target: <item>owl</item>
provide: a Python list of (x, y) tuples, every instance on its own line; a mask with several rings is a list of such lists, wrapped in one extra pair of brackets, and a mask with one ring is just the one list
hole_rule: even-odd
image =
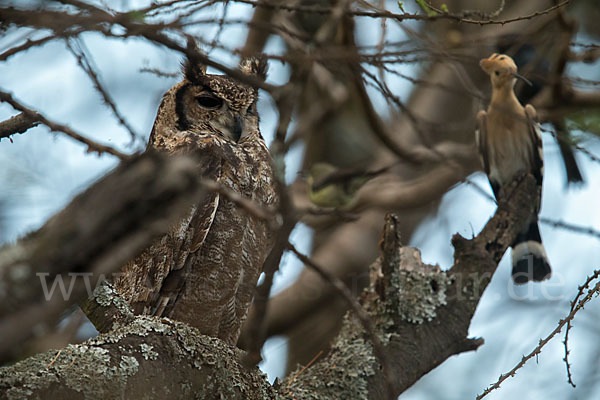
[[(235, 344), (252, 299), (262, 265), (272, 246), (272, 232), (268, 223), (248, 213), (217, 192), (207, 192), (201, 200), (190, 209), (186, 217), (170, 228), (168, 233), (156, 241), (139, 256), (125, 265), (115, 284), (117, 290), (132, 306), (136, 314), (146, 314), (171, 318), (196, 327), (201, 333), (219, 338), (230, 344)], [(269, 152), (260, 132), (257, 110), (258, 93), (256, 89), (238, 82), (228, 76), (207, 74), (206, 67), (187, 61), (183, 67), (184, 79), (169, 90), (164, 96), (158, 111), (148, 144), (148, 151), (155, 150), (172, 154), (187, 154), (197, 160), (197, 174), (203, 178), (212, 180), (263, 207), (276, 207), (278, 203), (273, 167)], [(255, 57), (242, 60), (240, 67), (241, 72), (264, 79), (266, 75), (266, 61)]]

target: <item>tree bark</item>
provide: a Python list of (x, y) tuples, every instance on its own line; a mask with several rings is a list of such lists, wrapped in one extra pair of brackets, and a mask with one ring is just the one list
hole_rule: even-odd
[(163, 154), (147, 153), (126, 161), (73, 200), (66, 208), (52, 218), (41, 228), (12, 245), (0, 249), (0, 346), (0, 360), (9, 360), (21, 353), (20, 345), (32, 337), (52, 329), (65, 309), (91, 294), (92, 288), (145, 248), (154, 239), (164, 233), (170, 225), (183, 215), (204, 190), (196, 175), (195, 162), (190, 158), (168, 158)]
[[(242, 362), (243, 352), (216, 339), (204, 336), (183, 323), (151, 317), (136, 317), (113, 321), (110, 331), (79, 345), (71, 345), (61, 350), (40, 354), (0, 370), (0, 388), (6, 391), (9, 398), (138, 398), (192, 397), (213, 398), (219, 395), (234, 399), (315, 398), (359, 398), (380, 399), (389, 388), (369, 340), (362, 327), (352, 315), (347, 315), (329, 353), (308, 369), (292, 374), (282, 383), (272, 387), (257, 368), (247, 369)], [(375, 323), (376, 331), (393, 365), (393, 396), (397, 396), (421, 377), (453, 354), (476, 349), (484, 341), (467, 338), (468, 328), (476, 307), (504, 252), (517, 235), (536, 203), (536, 184), (533, 176), (527, 175), (508, 188), (508, 201), (501, 201), (497, 211), (478, 236), (469, 240), (456, 235), (453, 239), (456, 260), (450, 271), (441, 271), (439, 267), (423, 264), (418, 250), (400, 245), (400, 220), (394, 215), (387, 215), (380, 247), (382, 254), (370, 268), (371, 285), (362, 295), (361, 302)], [(120, 304), (112, 291), (104, 291), (104, 304)], [(56, 258), (57, 266), (65, 260)]]

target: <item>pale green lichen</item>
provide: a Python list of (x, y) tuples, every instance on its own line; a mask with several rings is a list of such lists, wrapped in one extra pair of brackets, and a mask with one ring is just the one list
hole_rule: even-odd
[[(248, 370), (241, 363), (242, 351), (219, 340), (202, 335), (195, 329), (185, 324), (167, 319), (139, 316), (131, 323), (107, 334), (103, 334), (80, 345), (69, 345), (58, 353), (54, 351), (39, 355), (5, 368), (0, 368), (0, 390), (6, 389), (8, 399), (39, 398), (49, 390), (53, 393), (59, 387), (63, 393), (79, 392), (85, 399), (103, 398), (108, 399), (127, 398), (130, 378), (135, 377), (135, 388), (139, 384), (141, 365), (146, 364), (145, 368), (151, 367), (153, 362), (159, 363), (154, 368), (163, 368), (168, 363), (184, 376), (193, 377), (189, 382), (172, 387), (167, 384), (150, 383), (146, 387), (148, 398), (180, 397), (189, 398), (196, 396), (211, 398), (218, 395), (228, 399), (243, 399), (252, 398), (263, 399), (274, 398), (274, 391), (263, 374), (257, 369)], [(162, 342), (168, 345), (168, 352), (162, 354), (157, 346), (162, 347)], [(148, 339), (154, 346), (147, 343), (139, 343), (139, 339), (153, 334)], [(130, 345), (133, 337), (138, 341), (136, 346)], [(191, 369), (202, 372), (192, 373)], [(169, 357), (168, 361), (160, 357)]]
[(130, 376), (134, 375), (138, 370), (139, 364), (139, 363), (135, 357), (131, 356), (127, 356), (123, 355), (122, 357), (121, 355), (121, 361), (119, 365), (122, 370), (124, 371), (125, 375)]
[(48, 387), (54, 384), (58, 384), (73, 391), (81, 393), (84, 399), (111, 398), (110, 394), (124, 390), (127, 382), (127, 377), (137, 373), (139, 364), (133, 356), (121, 356), (119, 362), (113, 361), (108, 350), (86, 344), (70, 345), (59, 351), (51, 352), (28, 359), (13, 366), (0, 369), (0, 382), (9, 388), (6, 393), (8, 399), (17, 399), (28, 398), (38, 391)]
[(358, 322), (347, 314), (344, 319), (341, 331), (331, 349), (327, 362), (317, 363), (311, 367), (310, 373), (297, 375), (299, 370), (289, 375), (293, 377), (299, 375), (292, 382), (282, 384), (287, 388), (280, 397), (314, 400), (320, 400), (338, 398), (369, 399), (369, 379), (375, 375), (378, 363), (369, 339), (364, 337), (364, 331)]
[(153, 346), (144, 343), (140, 343), (140, 351), (145, 360), (156, 360), (159, 354), (155, 351), (153, 351)]
[(133, 312), (131, 308), (127, 302), (119, 296), (112, 285), (106, 281), (104, 281), (99, 285), (97, 286), (93, 293), (93, 297), (96, 302), (103, 307), (107, 307), (114, 306), (121, 314), (126, 315), (133, 317)]
[(419, 249), (403, 246), (400, 250), (400, 263), (393, 271), (388, 292), (393, 291), (392, 296), (397, 298), (397, 310), (390, 310), (396, 313), (404, 321), (420, 324), (426, 321), (431, 321), (437, 316), (436, 312), (437, 308), (447, 304), (447, 288), (453, 282), (451, 278), (437, 266), (423, 264)]

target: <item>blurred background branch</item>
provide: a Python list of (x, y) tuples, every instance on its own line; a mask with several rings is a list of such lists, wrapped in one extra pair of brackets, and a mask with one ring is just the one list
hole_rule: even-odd
[[(543, 221), (549, 230), (543, 232), (556, 271), (562, 294), (570, 298), (600, 258), (597, 241), (600, 222), (596, 206), (598, 165), (600, 122), (600, 78), (594, 65), (598, 60), (598, 8), (593, 0), (565, 1), (538, 0), (485, 2), (476, 0), (429, 1), (425, 3), (385, 1), (301, 1), (259, 0), (135, 2), (126, 0), (116, 4), (63, 0), (29, 5), (13, 1), (0, 5), (0, 101), (0, 139), (6, 137), (15, 142), (1, 141), (0, 240), (10, 241), (39, 226), (102, 173), (143, 147), (143, 141), (130, 139), (148, 135), (161, 93), (175, 81), (180, 58), (184, 55), (266, 92), (260, 103), (261, 127), (285, 176), (284, 188), (302, 226), (289, 225), (290, 241), (326, 273), (344, 282), (357, 297), (369, 283), (369, 267), (377, 257), (381, 226), (387, 212), (397, 213), (399, 234), (405, 242), (423, 248), (424, 257), (446, 266), (453, 264), (450, 237), (457, 230), (475, 235), (496, 206), (489, 200), (489, 187), (475, 173), (481, 169), (473, 144), (476, 112), (488, 103), (490, 87), (477, 61), (495, 51), (513, 56), (521, 73), (534, 83), (533, 88), (517, 84), (519, 101), (534, 104), (545, 126), (546, 170)], [(288, 373), (327, 350), (341, 327), (349, 304), (338, 297), (334, 288), (308, 268), (283, 289), (277, 280), (288, 275), (290, 261), (273, 262), (274, 295), (254, 317), (264, 321), (264, 338), (286, 336), (286, 359)], [(516, 327), (502, 339), (504, 349), (489, 342), (477, 353), (480, 358), (460, 370), (479, 377), (470, 385), (465, 382), (459, 398), (472, 397), (507, 367), (494, 352), (521, 353), (538, 338), (522, 334), (554, 324), (561, 315), (555, 302), (515, 301), (501, 271), (488, 288), (489, 295), (473, 325), (483, 335), (492, 335), (501, 322)], [(392, 165), (388, 171), (370, 180), (352, 196), (344, 209), (317, 209), (308, 197), (306, 181), (296, 174), (322, 161), (339, 170), (373, 171)], [(236, 69), (238, 56), (262, 53), (268, 58), (272, 72), (266, 83), (247, 76)], [(81, 157), (81, 149), (58, 136), (42, 137), (38, 124), (66, 134), (100, 157)], [(425, 383), (406, 393), (406, 398), (441, 397)], [(458, 361), (449, 360), (426, 379), (448, 379)], [(594, 376), (585, 359), (575, 360), (574, 374)], [(599, 330), (593, 321), (599, 310), (589, 307), (588, 333)], [(272, 217), (272, 210), (262, 210), (240, 201), (251, 212)], [(246, 332), (239, 345), (246, 346), (256, 335)], [(596, 394), (594, 384), (581, 385), (576, 389)], [(537, 312), (547, 306), (546, 321)], [(191, 43), (196, 42), (204, 52), (195, 51)], [(561, 301), (562, 310), (568, 310), (568, 301)], [(75, 321), (64, 337), (71, 337)], [(139, 74), (140, 69), (161, 74)], [(31, 129), (25, 136), (10, 136)], [(571, 189), (567, 183), (583, 181)]]

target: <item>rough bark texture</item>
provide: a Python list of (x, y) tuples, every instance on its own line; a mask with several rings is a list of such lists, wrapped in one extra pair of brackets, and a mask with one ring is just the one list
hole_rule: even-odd
[[(401, 221), (396, 216), (387, 215), (384, 230), (381, 256), (371, 267), (371, 288), (360, 297), (377, 324), (381, 339), (394, 365), (394, 374), (397, 394), (401, 393), (423, 376), (451, 356), (465, 351), (474, 350), (483, 343), (483, 339), (467, 339), (468, 329), (477, 305), (500, 260), (530, 214), (535, 200), (535, 180), (530, 175), (519, 182), (515, 182), (509, 203), (502, 202), (496, 213), (478, 236), (468, 240), (456, 234), (452, 241), (455, 248), (455, 263), (449, 271), (442, 271), (436, 266), (421, 263), (419, 249), (401, 246), (399, 236)], [(346, 316), (340, 333), (333, 343), (331, 352), (308, 370), (297, 376), (295, 372), (281, 385), (289, 390), (288, 397), (305, 399), (354, 398), (381, 399), (386, 383), (368, 339), (355, 319)], [(339, 393), (347, 393), (348, 398)], [(360, 394), (352, 397), (350, 393)]]
[(23, 113), (21, 113), (1, 122), (0, 123), (0, 139), (7, 137), (9, 137), (14, 134), (18, 134), (23, 133), (29, 129), (39, 124), (39, 122)]
[[(381, 399), (386, 387), (386, 382), (368, 337), (353, 316), (347, 315), (329, 353), (303, 372), (291, 374), (287, 381), (272, 388), (257, 368), (248, 369), (241, 364), (241, 351), (216, 339), (200, 335), (198, 331), (184, 324), (166, 319), (143, 317), (121, 319), (119, 310), (104, 314), (104, 326), (111, 326), (110, 332), (79, 345), (70, 345), (62, 350), (41, 354), (0, 370), (0, 389), (5, 390), (8, 398), (157, 398), (214, 398), (219, 395), (232, 399), (260, 399), (293, 398), (311, 399), (356, 398)], [(382, 253), (370, 269), (371, 286), (360, 298), (375, 323), (377, 333), (393, 363), (394, 395), (400, 394), (422, 376), (454, 354), (475, 349), (484, 341), (466, 337), (471, 319), (480, 298), (504, 252), (517, 235), (536, 201), (535, 179), (528, 175), (508, 189), (508, 202), (502, 201), (496, 213), (477, 237), (469, 240), (456, 235), (453, 240), (456, 264), (448, 271), (441, 271), (438, 267), (423, 264), (417, 249), (401, 246), (399, 238), (400, 219), (393, 215), (387, 216), (380, 248)], [(103, 291), (99, 302), (109, 309), (121, 303), (109, 288)]]
[(108, 334), (103, 334), (80, 345), (70, 345), (60, 351), (52, 351), (32, 357), (13, 366), (0, 369), (0, 389), (8, 399), (149, 399), (188, 398), (265, 399), (274, 398), (274, 391), (258, 368), (248, 370), (240, 364), (241, 350), (232, 347), (217, 339), (201, 335), (197, 330), (179, 322), (151, 317), (137, 317), (132, 323), (123, 326), (119, 325)]
[[(392, 117), (392, 121), (384, 121), (392, 140), (405, 149), (410, 149), (447, 142), (470, 144), (474, 142), (475, 114), (484, 106), (489, 79), (479, 67), (477, 60), (497, 51), (496, 42), (501, 35), (522, 34), (536, 45), (546, 43), (551, 45), (541, 47), (543, 55), (552, 54), (551, 44), (557, 40), (556, 14), (550, 14), (531, 20), (502, 25), (477, 26), (450, 21), (433, 21), (424, 23), (422, 31), (427, 37), (412, 34), (409, 38), (417, 43), (424, 39), (423, 48), (430, 52), (431, 59), (418, 76), (428, 84), (415, 86), (405, 107), (419, 120), (420, 133), (410, 116), (405, 112)], [(402, 221), (402, 237), (408, 240), (421, 221), (437, 209), (439, 201), (448, 189), (480, 168), (474, 147), (471, 156), (440, 163), (414, 164), (408, 161), (393, 169), (395, 180), (387, 186), (375, 180), (366, 185), (359, 193), (359, 200), (381, 206), (362, 213), (359, 219), (349, 224), (330, 223), (316, 228), (311, 258), (345, 281), (359, 293), (366, 283), (367, 267), (377, 256), (375, 250), (381, 222), (386, 212), (397, 212)], [(289, 338), (288, 370), (307, 363), (319, 351), (327, 348), (340, 326), (339, 322), (347, 309), (343, 302), (333, 302), (334, 291), (310, 270), (305, 269), (294, 284), (278, 294), (271, 300), (266, 318), (268, 336), (285, 335)], [(372, 124), (367, 123), (366, 109), (371, 106), (360, 100), (350, 71), (354, 64), (350, 61), (327, 64), (336, 83), (348, 89), (348, 99), (324, 119), (321, 127), (308, 134), (304, 165), (320, 160), (343, 167), (370, 166), (374, 168), (394, 163), (399, 158), (377, 139)], [(507, 18), (527, 14), (554, 5), (550, 0), (507, 1), (502, 16)], [(444, 1), (450, 10), (480, 9), (489, 12), (497, 9), (498, 4), (471, 0)], [(314, 27), (326, 21), (319, 15), (297, 13), (297, 18)], [(305, 88), (308, 105), (318, 96), (322, 96), (310, 81)], [(403, 197), (404, 189), (417, 186), (415, 201)], [(351, 48), (353, 41), (351, 28), (346, 28), (344, 35), (345, 44)], [(334, 52), (338, 43), (332, 41), (329, 45)], [(443, 2), (432, 2), (438, 6)]]
[[(0, 359), (10, 359), (12, 354), (19, 354), (19, 344), (36, 334), (42, 334), (53, 326), (65, 308), (85, 297), (99, 281), (118, 269), (159, 235), (165, 233), (169, 225), (184, 213), (202, 190), (195, 175), (195, 163), (189, 158), (168, 158), (163, 155), (147, 153), (128, 160), (77, 197), (62, 211), (47, 222), (43, 227), (11, 246), (6, 246), (0, 249), (0, 344)], [(64, 284), (66, 296), (60, 289), (60, 279)]]

